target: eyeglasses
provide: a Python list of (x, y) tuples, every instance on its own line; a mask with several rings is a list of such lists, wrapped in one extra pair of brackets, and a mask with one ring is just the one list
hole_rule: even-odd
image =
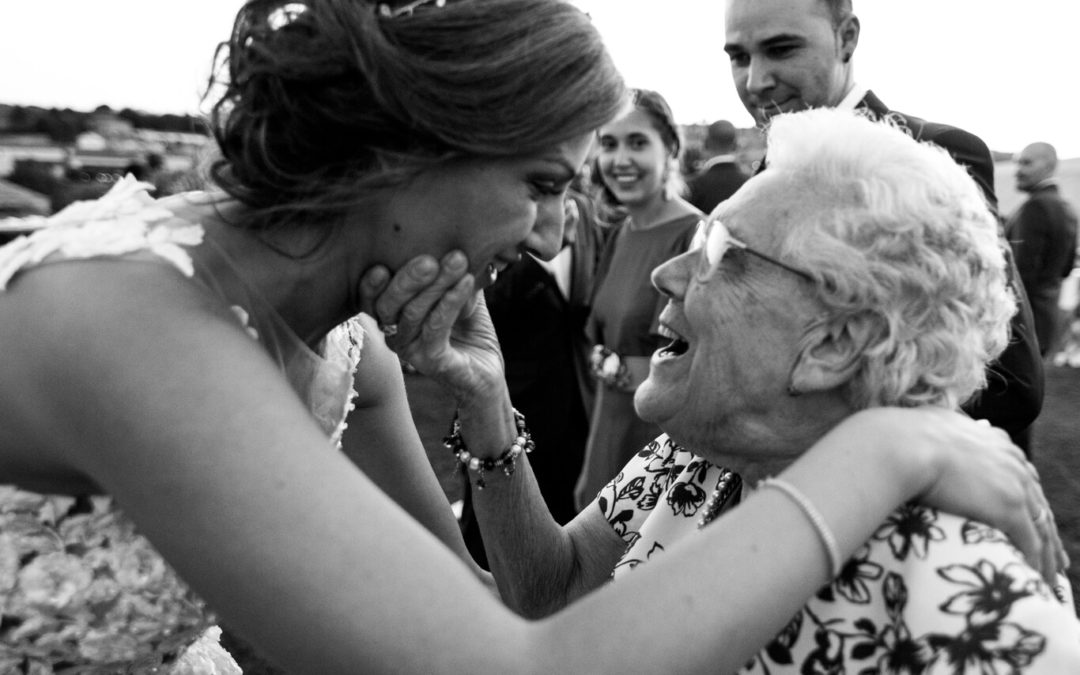
[(698, 281), (708, 281), (714, 275), (726, 253), (732, 248), (738, 248), (763, 260), (800, 276), (809, 281), (814, 281), (814, 277), (807, 271), (800, 269), (754, 249), (733, 236), (725, 225), (718, 219), (710, 219), (702, 222), (691, 244), (691, 250), (702, 249), (697, 274)]

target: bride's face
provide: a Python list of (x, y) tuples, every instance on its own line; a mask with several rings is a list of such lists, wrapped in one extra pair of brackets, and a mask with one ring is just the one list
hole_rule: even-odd
[(390, 201), (384, 221), (384, 249), (391, 252), (384, 260), (393, 270), (415, 256), (424, 253), (438, 257), (454, 249), (464, 251), (480, 289), (493, 283), (498, 271), (515, 262), (523, 252), (529, 251), (544, 259), (551, 259), (561, 248), (565, 211), (564, 204), (567, 188), (585, 161), (593, 134), (585, 134), (535, 155), (463, 160), (426, 172), (396, 192)]

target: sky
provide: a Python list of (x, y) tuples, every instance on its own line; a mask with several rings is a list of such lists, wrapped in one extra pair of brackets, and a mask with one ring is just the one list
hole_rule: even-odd
[[(1080, 25), (1080, 4), (1066, 0), (918, 0), (854, 0), (863, 29), (855, 58), (855, 78), (895, 110), (962, 127), (982, 137), (992, 149), (1012, 152), (1037, 139), (1055, 144), (1061, 157), (1080, 157), (1080, 53), (1075, 36)], [(209, 72), (214, 46), (228, 35), (239, 0), (186, 0), (180, 3), (157, 0), (4, 0), (0, 37), (0, 102), (88, 110), (103, 104), (161, 113), (199, 113), (199, 97)], [(734, 92), (723, 47), (723, 1), (717, 0), (573, 0), (592, 16), (629, 85), (661, 91), (683, 124), (726, 118), (743, 127), (753, 124)]]

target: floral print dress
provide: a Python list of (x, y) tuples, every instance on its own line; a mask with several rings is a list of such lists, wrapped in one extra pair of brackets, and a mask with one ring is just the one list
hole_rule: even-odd
[[(1050, 588), (1001, 532), (980, 523), (909, 503), (894, 511), (855, 555), (845, 563), (839, 576), (816, 594), (786, 627), (739, 672), (750, 674), (809, 673), (893, 674), (936, 673), (1034, 673), (1050, 675), (1080, 673), (1080, 622), (1068, 603), (1068, 587)], [(612, 576), (617, 579), (697, 529), (702, 511), (725, 470), (661, 437), (641, 451), (599, 495), (598, 504), (612, 527), (627, 543), (627, 549)]]
[[(213, 614), (174, 572), (107, 495), (75, 497), (38, 494), (0, 485), (0, 673), (50, 674), (167, 673), (171, 675), (206, 675), (240, 673), (239, 666), (221, 646)], [(158, 261), (171, 265), (227, 303), (242, 328), (274, 358), (329, 437), (328, 452), (338, 444), (353, 393), (351, 377), (360, 356), (364, 333), (357, 322), (349, 322), (330, 333), (321, 354), (308, 349), (261, 298), (249, 288), (244, 298), (225, 298), (221, 275), (231, 273), (231, 265), (215, 265), (217, 278), (209, 272), (208, 260), (225, 261), (225, 254), (204, 237), (202, 226), (177, 220), (146, 193), (150, 185), (128, 177), (98, 201), (77, 203), (37, 224), (41, 228), (0, 248), (0, 293), (21, 270), (59, 260), (105, 256)], [(248, 287), (232, 278), (229, 288)], [(210, 198), (206, 195), (192, 195), (193, 200)]]

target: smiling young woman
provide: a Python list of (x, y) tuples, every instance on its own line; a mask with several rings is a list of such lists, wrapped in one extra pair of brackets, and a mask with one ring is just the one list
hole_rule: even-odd
[(601, 194), (608, 211), (618, 212), (622, 217), (601, 258), (588, 329), (594, 344), (594, 368), (599, 384), (591, 422), (583, 469), (574, 494), (579, 508), (589, 503), (631, 456), (655, 438), (659, 428), (640, 419), (633, 408), (634, 391), (647, 375), (649, 357), (663, 341), (656, 322), (663, 302), (648, 278), (653, 267), (688, 248), (702, 214), (679, 194), (684, 186), (679, 169), (681, 139), (673, 114), (661, 94), (647, 90), (635, 90), (632, 105), (622, 116), (598, 130), (599, 150), (595, 163), (601, 183)]

